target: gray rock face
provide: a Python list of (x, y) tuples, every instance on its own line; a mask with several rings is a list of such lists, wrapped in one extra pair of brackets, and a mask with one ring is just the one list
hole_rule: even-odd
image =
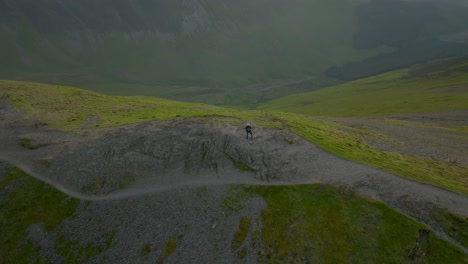
[[(290, 144), (280, 135), (266, 130), (259, 135), (258, 139), (246, 140), (242, 131), (237, 130), (232, 133), (228, 130), (237, 129), (232, 127), (212, 127), (203, 123), (182, 122), (176, 125), (172, 124), (157, 126), (153, 123), (147, 123), (121, 129), (99, 136), (92, 140), (81, 143), (58, 155), (51, 162), (50, 173), (56, 180), (91, 194), (101, 194), (113, 191), (128, 183), (142, 179), (152, 179), (163, 185), (203, 182), (210, 181), (235, 182), (238, 177), (244, 177), (248, 180), (255, 182), (268, 181), (287, 181), (293, 177), (298, 169), (284, 161), (278, 153), (280, 144)], [(266, 144), (265, 140), (274, 141)]]
[[(358, 192), (378, 198), (398, 208), (402, 196), (414, 200), (428, 201), (441, 208), (445, 208), (460, 214), (467, 214), (467, 197), (432, 186), (411, 181), (386, 172), (337, 157), (287, 130), (257, 127), (254, 123), (253, 130), (254, 140), (246, 140), (243, 127), (226, 124), (210, 125), (194, 120), (174, 120), (149, 122), (117, 128), (84, 130), (88, 135), (75, 135), (52, 130), (45, 127), (35, 127), (33, 122), (27, 125), (19, 123), (6, 123), (0, 127), (0, 158), (23, 169), (35, 177), (74, 197), (92, 200), (111, 200), (143, 195), (188, 186), (239, 184), (260, 184), (265, 185), (280, 184), (329, 183), (336, 185), (349, 185)], [(35, 150), (23, 147), (19, 142), (19, 138), (29, 138), (35, 145), (42, 146)]]

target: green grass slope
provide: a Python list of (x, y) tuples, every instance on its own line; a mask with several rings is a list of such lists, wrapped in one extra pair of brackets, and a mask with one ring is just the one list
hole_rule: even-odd
[[(16, 186), (5, 192), (5, 195), (0, 195), (0, 230), (1, 234), (0, 243), (0, 263), (31, 263), (32, 258), (36, 253), (38, 249), (38, 245), (34, 244), (31, 240), (27, 239), (27, 228), (31, 225), (37, 223), (43, 223), (46, 231), (54, 230), (63, 220), (72, 216), (78, 204), (79, 200), (71, 198), (52, 187), (40, 181), (33, 178), (20, 169), (12, 167), (5, 172), (5, 176), (0, 182), (0, 189), (3, 193), (8, 186), (12, 185)], [(35, 263), (48, 263), (35, 260)]]
[(463, 176), (468, 174), (468, 169), (432, 159), (380, 150), (368, 144), (355, 135), (342, 131), (339, 124), (292, 113), (286, 113), (262, 111), (249, 111), (199, 104), (179, 102), (150, 97), (125, 97), (104, 95), (75, 88), (13, 81), (0, 81), (0, 98), (5, 97), (19, 110), (26, 110), (23, 118), (44, 122), (57, 129), (70, 130), (92, 126), (107, 127), (147, 121), (158, 119), (183, 118), (198, 118), (204, 122), (219, 122), (220, 119), (241, 126), (248, 120), (256, 126), (266, 126), (282, 128), (287, 128), (327, 150), (345, 158), (386, 170), (410, 179), (439, 186), (456, 192), (468, 194), (468, 179)]
[(260, 106), (259, 109), (268, 110), (276, 110), (316, 116), (349, 116), (427, 112), (468, 109), (468, 58), (458, 60), (436, 63), (414, 68), (391, 72), (347, 83), (339, 86), (331, 87), (308, 93), (292, 95), (268, 102)]
[(8, 98), (16, 107), (27, 111), (26, 117), (40, 120), (56, 128), (68, 130), (82, 127), (88, 117), (98, 120), (92, 124), (96, 126), (106, 127), (158, 119), (167, 119), (181, 117), (191, 117), (209, 115), (241, 116), (245, 118), (254, 118), (258, 113), (230, 109), (195, 103), (187, 103), (168, 100), (152, 97), (129, 97), (105, 95), (76, 88), (24, 82), (8, 81), (0, 81), (0, 93), (6, 94)]
[[(458, 253), (446, 246), (446, 242), (429, 233), (425, 236), (423, 230), (428, 229), (413, 219), (408, 218), (390, 208), (384, 204), (365, 197), (353, 194), (352, 190), (342, 187), (338, 188), (318, 185), (301, 185), (299, 186), (248, 187), (247, 190), (260, 194), (267, 201), (268, 207), (262, 212), (263, 224), (261, 236), (266, 245), (266, 249), (260, 260), (270, 263), (296, 263), (307, 259), (310, 264), (315, 262), (324, 263), (443, 263), (447, 261), (451, 263), (461, 263), (468, 261), (462, 252)], [(450, 225), (456, 221), (446, 221)]]
[(282, 119), (284, 124), (296, 133), (313, 142), (325, 149), (342, 157), (375, 167), (389, 171), (401, 176), (420, 182), (427, 183), (460, 193), (468, 194), (468, 178), (464, 175), (468, 175), (468, 168), (455, 165), (431, 158), (381, 150), (376, 147), (371, 145), (360, 137), (343, 131), (341, 124), (316, 119), (308, 116), (286, 113), (275, 113), (275, 116)]

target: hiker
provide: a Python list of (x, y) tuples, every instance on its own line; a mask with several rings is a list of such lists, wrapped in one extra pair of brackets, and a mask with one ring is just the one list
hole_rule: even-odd
[(247, 135), (247, 139), (249, 138), (249, 134), (250, 134), (252, 139), (253, 139), (252, 128), (250, 124), (251, 123), (247, 123), (246, 127), (245, 128)]

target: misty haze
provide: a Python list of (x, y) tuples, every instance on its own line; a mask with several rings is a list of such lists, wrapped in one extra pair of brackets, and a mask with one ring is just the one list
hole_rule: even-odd
[(468, 263), (468, 2), (464, 0), (105, 0), (0, 0), (0, 235), (0, 263)]

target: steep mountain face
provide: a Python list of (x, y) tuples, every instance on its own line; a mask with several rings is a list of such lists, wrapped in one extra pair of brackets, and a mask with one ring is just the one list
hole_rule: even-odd
[[(99, 1), (47, 0), (0, 0), (0, 78), (30, 80), (75, 85), (111, 93), (154, 94), (174, 98), (186, 95), (188, 91), (171, 87), (178, 93), (169, 94), (161, 92), (170, 88), (155, 89), (156, 86), (208, 87), (202, 92), (211, 96), (195, 98), (216, 103), (243, 104), (233, 99), (240, 96), (259, 98), (266, 95), (252, 92), (270, 86), (315, 77), (314, 81), (309, 81), (304, 89), (327, 85), (330, 78), (349, 79), (372, 74), (377, 67), (379, 71), (388, 70), (385, 66), (374, 66), (390, 64), (390, 68), (435, 58), (463, 54), (467, 45), (462, 33), (468, 29), (467, 7), (457, 0), (442, 4), (430, 1), (336, 0), (293, 0), (240, 0), (235, 2), (226, 0), (104, 0)], [(267, 98), (284, 95), (283, 91), (268, 90)], [(415, 50), (427, 50), (409, 59), (407, 53)], [(124, 92), (117, 91), (116, 85), (127, 85)], [(392, 63), (384, 63), (389, 57), (393, 59)], [(200, 94), (199, 89), (190, 92)], [(348, 63), (363, 63), (358, 66)], [(144, 86), (137, 90), (136, 85)]]
[[(101, 68), (106, 65), (104, 61), (101, 65), (92, 64), (104, 59), (112, 58), (117, 62), (124, 62), (127, 57), (137, 60), (143, 60), (147, 57), (158, 57), (157, 51), (163, 48), (156, 45), (173, 44), (182, 38), (209, 31), (216, 28), (218, 22), (227, 24), (224, 19), (216, 20), (207, 12), (207, 8), (197, 1), (150, 1), (146, 0), (136, 1), (119, 0), (115, 1), (30, 1), (26, 0), (14, 1), (5, 0), (0, 2), (0, 20), (2, 24), (2, 35), (8, 47), (2, 50), (5, 56), (11, 54), (11, 61), (18, 66), (29, 68), (37, 68), (48, 64), (66, 64), (81, 63), (87, 66)], [(141, 52), (141, 48), (148, 48), (146, 53)], [(115, 69), (123, 66), (114, 64)], [(129, 64), (122, 68), (131, 68)], [(40, 60), (47, 58), (47, 62)]]
[(360, 78), (411, 65), (417, 63), (423, 63), (429, 60), (449, 57), (467, 53), (468, 33), (467, 1), (453, 1), (443, 2), (435, 0), (413, 0), (397, 1), (375, 0), (368, 4), (360, 6), (355, 10), (358, 17), (360, 30), (355, 36), (355, 47), (362, 49), (374, 48), (383, 45), (394, 48), (394, 53), (384, 54), (358, 62), (354, 62), (340, 67), (333, 67), (327, 70), (327, 76), (348, 80)]

